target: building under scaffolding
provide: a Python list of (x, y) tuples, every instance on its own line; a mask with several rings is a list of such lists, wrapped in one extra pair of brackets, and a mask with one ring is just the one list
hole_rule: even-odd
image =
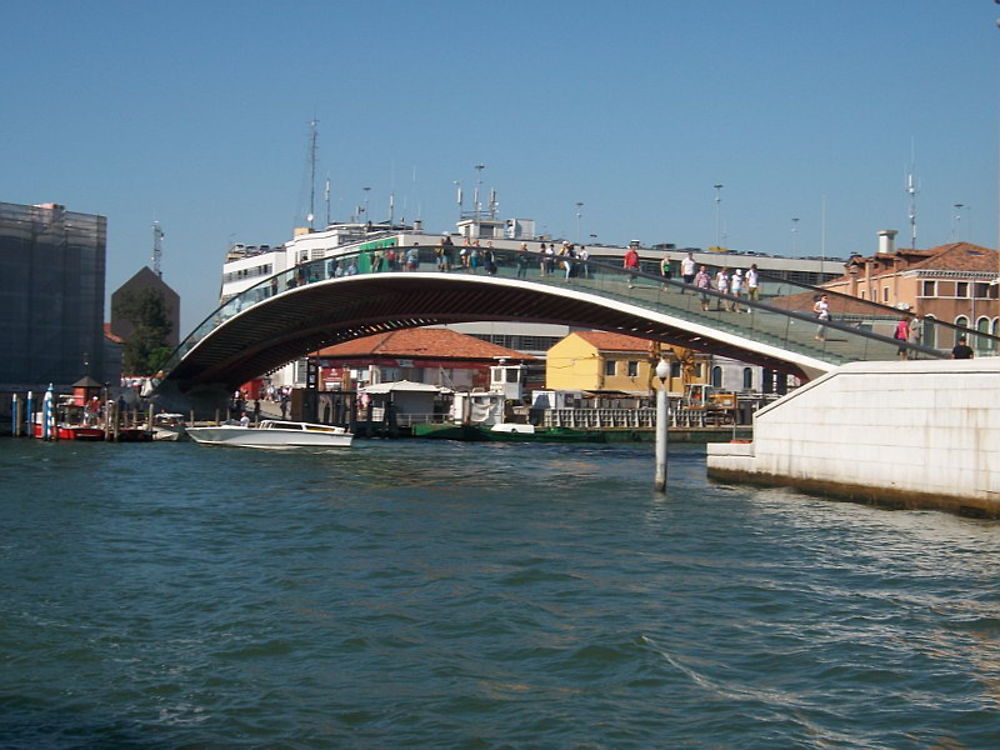
[(50, 382), (64, 389), (86, 375), (104, 382), (104, 339), (103, 330), (107, 219), (102, 216), (71, 212), (58, 204), (22, 205), (0, 202), (0, 391), (15, 391), (46, 386)]

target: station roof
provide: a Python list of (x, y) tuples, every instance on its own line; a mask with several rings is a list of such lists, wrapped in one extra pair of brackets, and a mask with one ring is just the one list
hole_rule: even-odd
[(574, 331), (571, 335), (577, 336), (601, 351), (640, 352), (652, 352), (655, 343), (649, 340), (618, 333), (601, 331)]
[(351, 358), (373, 356), (404, 358), (421, 358), (475, 360), (493, 361), (502, 358), (517, 360), (532, 360), (537, 359), (528, 354), (487, 342), (447, 328), (426, 327), (391, 331), (348, 341), (321, 349), (314, 355), (327, 358)]

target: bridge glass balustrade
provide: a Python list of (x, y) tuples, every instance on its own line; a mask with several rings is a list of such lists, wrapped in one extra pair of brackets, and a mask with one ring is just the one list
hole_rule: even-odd
[[(902, 312), (897, 308), (871, 301), (833, 292), (817, 287), (789, 280), (770, 277), (762, 273), (760, 277), (760, 299), (766, 302), (770, 299), (781, 301), (801, 299), (801, 295), (828, 294), (835, 318), (851, 325), (873, 331), (891, 338)], [(996, 356), (1000, 349), (1000, 336), (988, 331), (974, 330), (930, 317), (923, 317), (918, 345), (929, 351), (908, 347), (910, 359), (929, 357), (948, 357), (953, 346), (963, 337), (975, 351), (977, 356)]]
[[(417, 272), (464, 274), (510, 278), (553, 287), (589, 291), (625, 303), (742, 336), (753, 341), (785, 348), (835, 364), (861, 360), (887, 360), (897, 358), (901, 344), (892, 338), (900, 313), (892, 308), (784, 280), (770, 279), (762, 274), (760, 301), (753, 302), (744, 295), (738, 299), (712, 290), (699, 290), (680, 281), (642, 272), (626, 272), (622, 267), (599, 261), (571, 259), (568, 274), (564, 257), (556, 256), (550, 264), (541, 253), (494, 249), (495, 264), (486, 264), (486, 249), (480, 248), (478, 263), (461, 257), (456, 245), (445, 262), (437, 256), (433, 246), (420, 246)], [(408, 248), (393, 247), (398, 258), (390, 269), (386, 246), (310, 261), (272, 276), (224, 303), (198, 326), (175, 351), (163, 369), (168, 372), (213, 329), (251, 307), (276, 296), (313, 283), (360, 274), (408, 272), (405, 261)], [(1000, 338), (930, 320), (925, 322), (921, 345), (903, 345), (910, 359), (947, 357), (958, 334), (966, 335), (975, 350), (996, 353)], [(821, 328), (812, 311), (813, 300), (821, 293), (828, 294), (832, 320)]]

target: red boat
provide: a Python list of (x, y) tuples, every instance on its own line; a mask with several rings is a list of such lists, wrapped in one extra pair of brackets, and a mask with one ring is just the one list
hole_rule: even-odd
[[(56, 440), (69, 440), (102, 441), (108, 439), (123, 442), (142, 442), (152, 440), (152, 433), (141, 427), (119, 427), (117, 431), (108, 436), (96, 410), (91, 407), (81, 406), (70, 396), (63, 396), (55, 407), (55, 433), (49, 438)], [(43, 438), (42, 412), (35, 413), (32, 429), (33, 437)]]
[[(77, 424), (70, 424), (57, 422), (55, 428), (55, 434), (53, 439), (60, 440), (79, 440), (104, 441), (104, 430), (100, 427)], [(40, 418), (39, 416), (33, 426), (33, 433), (34, 437), (39, 438), (43, 437)]]

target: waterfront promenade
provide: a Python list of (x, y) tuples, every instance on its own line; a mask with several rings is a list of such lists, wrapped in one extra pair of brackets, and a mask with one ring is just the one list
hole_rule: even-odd
[(966, 514), (1000, 518), (1000, 357), (982, 359), (850, 364), (806, 385), (755, 414), (753, 444), (709, 445), (708, 474), (721, 479), (788, 485), (841, 498), (911, 508), (936, 508)]

